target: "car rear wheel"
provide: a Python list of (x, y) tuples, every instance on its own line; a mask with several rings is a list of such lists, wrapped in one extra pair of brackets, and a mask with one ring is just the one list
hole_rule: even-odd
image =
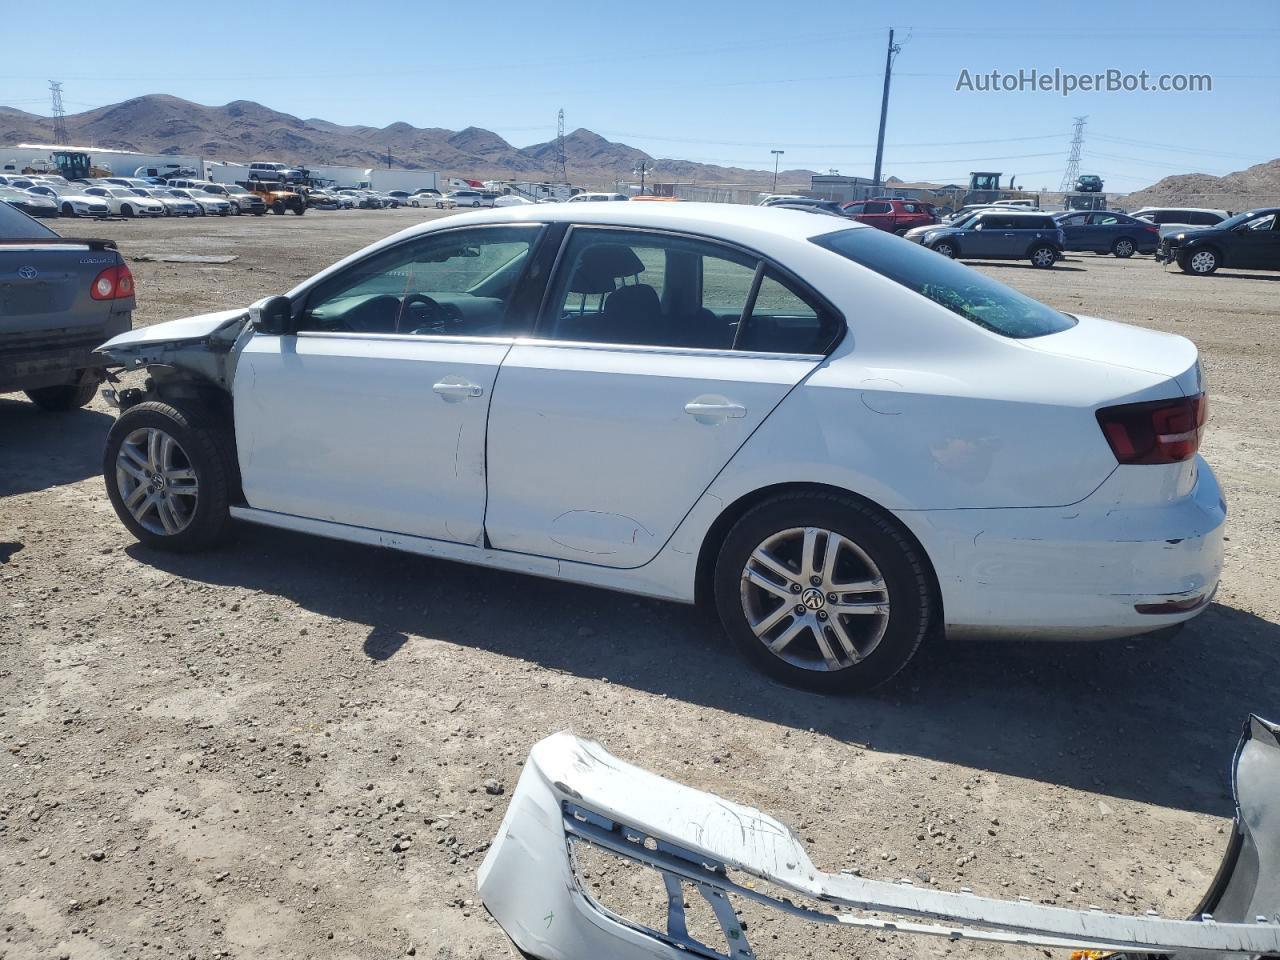
[(936, 606), (926, 559), (904, 533), (874, 508), (852, 497), (835, 494), (798, 493), (779, 496), (752, 508), (733, 526), (719, 552), (715, 572), (715, 603), (724, 628), (751, 660), (782, 682), (824, 691), (856, 691), (869, 689), (890, 679), (910, 661), (929, 632)]
[(135, 215), (134, 214), (132, 206), (128, 204), (124, 204), (121, 208), (121, 215), (129, 219)]
[(76, 213), (74, 207), (69, 203), (64, 203), (61, 210), (62, 216), (69, 217), (75, 217)]
[(1128, 258), (1132, 256), (1135, 251), (1135, 247), (1133, 241), (1127, 238), (1121, 238), (1116, 240), (1112, 248), (1113, 255), (1119, 258)]
[(947, 241), (942, 241), (935, 244), (932, 248), (934, 251), (949, 259), (954, 259), (957, 253), (956, 249), (953, 244)]
[(203, 422), (197, 413), (157, 401), (146, 401), (129, 408), (118, 418), (108, 434), (103, 466), (108, 496), (122, 522), (139, 541), (151, 546), (176, 551), (193, 550), (213, 543), (224, 534), (229, 524), (229, 477), (233, 469), (231, 446), (217, 426)]
[(1029, 259), (1033, 266), (1044, 269), (1053, 267), (1058, 258), (1057, 252), (1051, 246), (1040, 246), (1033, 249), (1030, 253)]
[(1216, 271), (1219, 265), (1217, 254), (1213, 250), (1201, 249), (1181, 256), (1178, 261), (1180, 268), (1185, 272), (1203, 276), (1212, 274)]
[(83, 407), (91, 401), (96, 393), (99, 381), (93, 378), (71, 384), (59, 385), (33, 389), (25, 391), (27, 397), (43, 410), (51, 412), (63, 412)]
[(285, 205), (281, 201), (277, 201), (271, 205), (272, 214), (277, 215), (283, 215), (286, 211)]

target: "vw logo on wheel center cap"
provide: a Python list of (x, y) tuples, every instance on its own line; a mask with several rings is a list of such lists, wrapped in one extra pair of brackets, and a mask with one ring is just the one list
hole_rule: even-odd
[(805, 607), (811, 610), (820, 610), (825, 604), (825, 596), (821, 590), (811, 587), (801, 593), (801, 600)]

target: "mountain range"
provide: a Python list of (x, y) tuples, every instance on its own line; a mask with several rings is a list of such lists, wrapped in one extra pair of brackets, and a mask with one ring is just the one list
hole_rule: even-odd
[[(384, 127), (342, 125), (316, 118), (304, 119), (243, 99), (220, 106), (207, 106), (165, 94), (152, 94), (64, 117), (71, 144), (163, 154), (199, 155), (207, 160), (245, 161), (267, 159), (300, 164), (339, 164), (366, 168), (390, 162), (397, 168), (426, 169), (478, 179), (505, 178), (559, 180), (555, 140), (518, 148), (492, 131), (474, 126), (463, 129), (421, 128), (400, 121)], [(580, 127), (564, 137), (566, 168), (571, 183), (612, 187), (615, 178), (630, 181), (634, 167), (645, 161), (650, 179), (769, 186), (773, 172), (655, 157)], [(53, 143), (52, 119), (0, 105), (0, 143)], [(811, 170), (783, 170), (778, 183), (808, 186)]]
[(1166, 177), (1151, 186), (1130, 194), (1126, 199), (1126, 209), (1137, 209), (1143, 206), (1183, 206), (1222, 209), (1239, 212), (1256, 207), (1280, 204), (1280, 158), (1222, 176), (1194, 173)]

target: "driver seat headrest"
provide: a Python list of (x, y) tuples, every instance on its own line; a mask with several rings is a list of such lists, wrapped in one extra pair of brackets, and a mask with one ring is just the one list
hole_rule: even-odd
[(569, 285), (569, 292), (580, 294), (604, 294), (614, 292), (617, 279), (637, 275), (645, 270), (644, 264), (630, 247), (619, 244), (601, 244), (586, 248), (580, 255)]

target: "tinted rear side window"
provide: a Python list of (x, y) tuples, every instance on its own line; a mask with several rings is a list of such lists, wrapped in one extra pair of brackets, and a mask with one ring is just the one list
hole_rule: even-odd
[(1014, 290), (976, 270), (942, 256), (924, 247), (879, 230), (850, 229), (813, 238), (813, 242), (898, 283), (990, 331), (1013, 338), (1031, 338), (1064, 331), (1076, 325), (1074, 319)]
[(59, 236), (56, 233), (6, 202), (0, 201), (0, 238), (7, 239), (43, 239)]

